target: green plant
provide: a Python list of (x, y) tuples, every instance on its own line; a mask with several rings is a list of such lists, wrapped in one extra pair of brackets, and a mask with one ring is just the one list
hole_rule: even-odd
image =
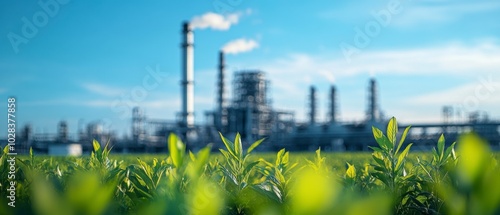
[(374, 137), (379, 146), (380, 147), (369, 147), (374, 150), (372, 157), (375, 162), (373, 166), (375, 170), (372, 174), (375, 178), (383, 182), (392, 193), (396, 193), (400, 183), (406, 181), (408, 174), (404, 166), (406, 157), (410, 149), (412, 144), (408, 144), (404, 150), (400, 154), (399, 151), (409, 131), (410, 127), (406, 128), (398, 144), (396, 141), (396, 137), (398, 130), (396, 119), (392, 117), (387, 126), (386, 136), (383, 132), (376, 127), (372, 127)]
[(262, 158), (258, 160), (266, 165), (261, 167), (260, 166), (259, 170), (264, 176), (264, 180), (256, 186), (254, 187), (265, 195), (279, 203), (283, 203), (286, 202), (291, 179), (290, 178), (292, 172), (298, 164), (289, 162), (289, 152), (286, 152), (285, 149), (281, 149), (281, 150), (277, 152), (276, 157), (274, 164), (267, 161)]
[(449, 172), (450, 179), (450, 183), (441, 183), (437, 184), (439, 196), (443, 198), (444, 203), (447, 213), (452, 214), (464, 215), (481, 214), (500, 214), (500, 182), (500, 170), (497, 161), (492, 157), (490, 149), (487, 143), (482, 139), (472, 132), (461, 136), (457, 142), (457, 151), (458, 159), (452, 154), (454, 160), (457, 160), (456, 164), (447, 166), (445, 170)]
[(444, 201), (438, 197), (438, 185), (445, 183), (451, 183), (450, 177), (449, 170), (454, 168), (458, 160), (455, 153), (454, 147), (456, 143), (452, 143), (449, 147), (445, 148), (445, 139), (444, 135), (441, 135), (437, 143), (437, 146), (432, 149), (432, 159), (430, 162), (426, 160), (422, 160), (417, 156), (417, 162), (423, 174), (419, 175), (419, 181), (422, 189), (427, 191), (422, 193), (426, 203), (425, 207), (434, 211), (441, 211)]
[(374, 137), (379, 146), (380, 147), (370, 147), (374, 150), (372, 157), (375, 162), (373, 165), (374, 171), (371, 175), (385, 185), (385, 189), (393, 196), (394, 207), (395, 213), (416, 213), (413, 211), (420, 211), (422, 204), (420, 200), (421, 191), (415, 174), (406, 169), (405, 165), (407, 156), (412, 145), (412, 143), (408, 144), (401, 153), (400, 150), (409, 131), (410, 127), (407, 127), (404, 131), (398, 143), (397, 140), (398, 127), (396, 118), (392, 117), (388, 123), (386, 133), (385, 135), (384, 133), (376, 127), (372, 127)]
[[(392, 118), (388, 124), (386, 134), (376, 128), (371, 128), (378, 146), (373, 148), (373, 154), (354, 154), (322, 153), (320, 149), (313, 153), (291, 153), (283, 149), (274, 154), (259, 153), (253, 158), (254, 150), (263, 140), (256, 141), (245, 151), (238, 133), (233, 142), (220, 135), (225, 147), (220, 154), (210, 154), (210, 145), (196, 152), (186, 151), (186, 146), (178, 136), (170, 133), (167, 144), (169, 153), (165, 156), (110, 156), (109, 143), (102, 147), (97, 141), (93, 141), (93, 151), (90, 156), (78, 157), (61, 157), (35, 156), (31, 150), (30, 156), (18, 156), (16, 174), (16, 208), (9, 208), (4, 198), (0, 199), (0, 214), (75, 214), (103, 215), (114, 214), (150, 214), (154, 215), (173, 214), (288, 214), (296, 215), (341, 214), (500, 214), (500, 167), (486, 143), (476, 135), (468, 134), (461, 137), (458, 142), (447, 145), (442, 134), (431, 153), (409, 154), (411, 144), (406, 145), (404, 141), (409, 131), (409, 127), (402, 132), (401, 138), (397, 140), (398, 129), (396, 119)], [(9, 166), (7, 152), (5, 147), (0, 156), (0, 194), (5, 195)]]
[(253, 172), (259, 161), (248, 162), (248, 159), (250, 154), (257, 146), (261, 144), (264, 139), (259, 140), (250, 145), (246, 152), (243, 150), (241, 138), (239, 133), (237, 133), (234, 142), (231, 141), (220, 134), (222, 141), (226, 148), (227, 149), (219, 149), (225, 159), (225, 163), (219, 165), (219, 169), (222, 175), (221, 183), (224, 187), (227, 193), (226, 193), (232, 200), (235, 205), (235, 209), (238, 214), (243, 213), (243, 211), (249, 202), (238, 202), (244, 191), (252, 185), (256, 184), (255, 178), (251, 178)]

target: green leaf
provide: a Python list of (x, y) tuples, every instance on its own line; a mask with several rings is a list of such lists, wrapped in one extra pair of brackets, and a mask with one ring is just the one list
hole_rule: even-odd
[(277, 181), (278, 179), (278, 183), (276, 184), (281, 184), (286, 182), (286, 180), (283, 174), (279, 171), (275, 171), (275, 177)]
[(397, 171), (400, 167), (404, 162), (403, 162), (409, 151), (413, 143), (410, 143), (403, 151), (400, 155), (399, 154), (398, 160), (396, 164), (396, 169)]
[(284, 148), (282, 149), (278, 152), (277, 152), (275, 165), (277, 166), (281, 163), (283, 156), (285, 152), (285, 149)]
[(267, 197), (269, 199), (273, 200), (277, 203), (282, 203), (282, 201), (278, 195), (274, 192), (266, 190), (264, 186), (262, 185), (252, 185), (251, 188), (256, 191), (262, 195)]
[(203, 168), (206, 164), (207, 163), (210, 156), (210, 152), (211, 148), (210, 145), (209, 145), (198, 151), (194, 163), (192, 167), (193, 168), (190, 173), (192, 177), (200, 176), (198, 175), (202, 172)]
[(210, 156), (211, 146), (209, 145), (198, 151), (196, 161), (205, 164), (207, 162)]
[(103, 156), (107, 158), (111, 150), (111, 148), (109, 146), (111, 140), (109, 138), (108, 141), (107, 141), (105, 146), (103, 150)]
[(401, 137), (397, 148), (395, 154), (397, 154), (399, 152), (400, 148), (405, 140), (409, 131), (411, 127), (412, 126), (407, 126), (409, 127), (406, 127)]
[(222, 153), (226, 160), (229, 160), (230, 159), (230, 155), (229, 154), (226, 150), (222, 149), (220, 149), (218, 150)]
[[(146, 185), (148, 187), (151, 189), (154, 189), (154, 182), (151, 177), (151, 172), (148, 166), (143, 166), (143, 164), (142, 163), (140, 168), (137, 168), (133, 166), (131, 166), (131, 171), (134, 176), (140, 178)], [(142, 189), (147, 189), (143, 187)]]
[(457, 156), (454, 148), (452, 148), (451, 153), (453, 159), (456, 160), (457, 160)]
[(383, 150), (381, 148), (377, 147), (368, 146), (368, 148), (372, 149), (374, 152), (378, 152), (383, 153)]
[(318, 160), (321, 160), (321, 148), (319, 148), (315, 151), (316, 155), (316, 159)]
[(250, 146), (247, 150), (247, 154), (249, 154), (251, 152), (265, 140), (265, 138), (261, 138), (263, 139), (260, 139), (256, 141), (252, 144)]
[(384, 174), (379, 172), (375, 172), (371, 174), (377, 179), (381, 181), (387, 186), (389, 186), (388, 179), (387, 181), (387, 176)]
[(263, 163), (268, 167), (273, 167), (273, 164), (267, 161), (262, 158), (259, 158), (259, 161)]
[(196, 158), (194, 154), (190, 151), (189, 150), (189, 155), (192, 162), (195, 162), (196, 160)]
[(442, 134), (439, 139), (437, 145), (437, 152), (439, 156), (439, 160), (442, 160), (444, 155), (445, 139), (444, 134)]
[(439, 158), (438, 152), (437, 152), (435, 147), (430, 151), (432, 151), (433, 159), (434, 161), (438, 162)]
[(452, 150), (453, 150), (456, 143), (457, 142), (455, 142), (451, 144), (446, 150), (444, 154), (444, 159), (447, 159), (451, 154)]
[(355, 166), (350, 164), (350, 163), (347, 162), (348, 167), (346, 172), (346, 176), (349, 178), (354, 179), (356, 178), (356, 171)]
[(374, 137), (376, 141), (382, 149), (389, 150), (391, 149), (391, 144), (390, 142), (380, 129), (376, 128), (377, 127), (372, 126), (372, 130)]
[(233, 182), (235, 185), (239, 185), (239, 183), (236, 176), (234, 174), (221, 164), (219, 164), (219, 167), (226, 178)]
[(237, 133), (234, 141), (235, 154), (240, 158), (244, 157), (243, 156), (243, 152), (242, 148), (241, 137), (239, 133)]
[(171, 133), (169, 136), (168, 141), (168, 147), (172, 161), (177, 168), (181, 167), (183, 163), (183, 159), (185, 151), (185, 145), (179, 139), (176, 134)]
[(376, 156), (377, 155), (372, 154), (372, 158), (376, 161), (375, 162), (382, 166), (385, 166), (385, 164), (383, 160)]
[(93, 146), (94, 150), (96, 153), (100, 151), (101, 147), (99, 142), (98, 141), (94, 139), (93, 142)]
[(260, 161), (256, 160), (258, 161), (255, 161), (251, 163), (246, 166), (243, 172), (245, 175), (249, 174), (251, 170), (252, 170), (254, 166), (258, 164)]
[(226, 138), (219, 132), (219, 134), (223, 143), (225, 146), (228, 152), (233, 155), (233, 156), (237, 158), (239, 156), (236, 156), (235, 152), (234, 145), (231, 141)]
[(283, 157), (282, 158), (281, 163), (283, 164), (287, 164), (289, 161), (289, 152), (285, 152)]
[(388, 139), (391, 144), (392, 145), (388, 148), (393, 148), (396, 142), (396, 134), (398, 133), (398, 129), (397, 122), (395, 117), (392, 117), (389, 122), (387, 126), (387, 131), (386, 131)]
[(374, 166), (374, 170), (379, 171), (384, 173), (388, 170), (383, 166)]
[(153, 198), (153, 196), (148, 192), (146, 187), (139, 182), (135, 176), (131, 176), (133, 177), (129, 177), (129, 180), (133, 183), (131, 183), (135, 190), (139, 191), (140, 194), (148, 198)]
[(9, 150), (8, 145), (6, 145), (3, 150), (3, 154), (8, 154)]

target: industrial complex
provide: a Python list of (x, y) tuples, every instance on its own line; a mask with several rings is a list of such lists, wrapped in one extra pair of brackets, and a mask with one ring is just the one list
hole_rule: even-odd
[[(58, 124), (58, 134), (34, 134), (30, 125), (26, 125), (20, 130), (19, 153), (26, 152), (30, 147), (39, 153), (58, 154), (81, 154), (92, 150), (92, 140), (96, 139), (102, 144), (111, 143), (114, 153), (159, 153), (167, 151), (167, 135), (175, 132), (185, 141), (190, 149), (196, 150), (210, 143), (214, 144), (214, 149), (222, 146), (219, 133), (231, 138), (240, 133), (243, 141), (247, 146), (258, 139), (266, 138), (266, 142), (257, 150), (271, 151), (283, 148), (293, 151), (310, 151), (320, 147), (324, 150), (337, 151), (366, 151), (368, 147), (376, 144), (372, 134), (372, 125), (383, 129), (389, 119), (382, 115), (378, 101), (377, 82), (373, 77), (368, 81), (366, 111), (365, 120), (357, 122), (343, 122), (338, 120), (337, 87), (332, 85), (329, 91), (328, 121), (318, 121), (317, 100), (317, 89), (313, 86), (304, 86), (305, 91), (309, 87), (308, 118), (307, 122), (297, 122), (293, 112), (285, 110), (276, 110), (271, 104), (268, 92), (270, 85), (265, 72), (252, 69), (233, 71), (232, 98), (226, 98), (226, 64), (223, 51), (218, 53), (217, 71), (213, 73), (217, 78), (217, 93), (214, 98), (217, 106), (212, 110), (205, 110), (204, 115), (206, 123), (201, 125), (195, 124), (194, 107), (194, 34), (188, 22), (182, 24), (181, 59), (181, 105), (180, 110), (174, 121), (158, 120), (149, 119), (140, 107), (133, 107), (131, 121), (131, 137), (119, 138), (112, 133), (104, 132), (98, 122), (89, 124), (79, 129), (77, 135), (70, 137), (67, 123), (63, 121)], [(443, 132), (449, 144), (456, 140), (461, 133), (468, 131), (474, 131), (487, 140), (493, 148), (498, 149), (500, 145), (500, 121), (491, 120), (475, 112), (469, 114), (469, 121), (458, 123), (445, 120), (441, 123), (413, 124), (406, 143), (415, 142), (414, 149), (428, 150), (433, 146)], [(444, 118), (450, 114), (449, 106), (442, 109)], [(403, 128), (409, 125), (399, 125)]]

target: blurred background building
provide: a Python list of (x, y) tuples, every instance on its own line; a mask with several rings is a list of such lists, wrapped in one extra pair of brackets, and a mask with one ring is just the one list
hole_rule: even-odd
[[(77, 134), (68, 133), (68, 124), (64, 121), (59, 122), (57, 134), (41, 133), (34, 133), (30, 123), (19, 129), (18, 153), (27, 153), (31, 147), (38, 153), (79, 155), (91, 151), (92, 141), (97, 140), (103, 145), (109, 143), (115, 153), (152, 153), (167, 152), (167, 136), (171, 133), (177, 134), (186, 142), (189, 149), (196, 150), (212, 142), (215, 149), (222, 147), (219, 132), (230, 139), (239, 132), (246, 146), (259, 139), (266, 138), (266, 143), (257, 150), (278, 150), (285, 147), (292, 151), (314, 150), (320, 147), (324, 150), (341, 151), (365, 151), (370, 146), (376, 145), (372, 133), (372, 125), (383, 129), (390, 119), (382, 113), (379, 101), (380, 94), (377, 89), (377, 82), (375, 78), (368, 80), (365, 120), (355, 122), (343, 122), (339, 120), (339, 106), (337, 98), (342, 89), (337, 89), (335, 85), (331, 86), (328, 93), (329, 101), (325, 120), (319, 120), (317, 90), (315, 86), (309, 86), (308, 118), (307, 122), (297, 122), (292, 111), (274, 109), (268, 94), (272, 84), (267, 80), (265, 71), (250, 69), (233, 71), (232, 98), (226, 97), (226, 64), (223, 51), (218, 53), (217, 71), (213, 72), (217, 79), (216, 86), (217, 92), (214, 98), (216, 105), (215, 109), (205, 111), (205, 124), (195, 124), (194, 115), (194, 34), (187, 22), (182, 24), (181, 63), (181, 108), (176, 120), (150, 119), (140, 107), (133, 107), (131, 117), (131, 136), (117, 137), (116, 133), (108, 129), (104, 121), (96, 121), (85, 124), (80, 122)], [(455, 113), (452, 106), (445, 106), (442, 111), (443, 115), (442, 123), (425, 123), (411, 124), (412, 128), (406, 142), (415, 142), (414, 149), (429, 150), (436, 142), (441, 134), (445, 134), (449, 144), (456, 140), (461, 133), (474, 131), (483, 137), (497, 150), (500, 145), (500, 121), (490, 119), (487, 113), (479, 112), (468, 113), (468, 121), (453, 120)], [(401, 132), (408, 125), (399, 125)]]

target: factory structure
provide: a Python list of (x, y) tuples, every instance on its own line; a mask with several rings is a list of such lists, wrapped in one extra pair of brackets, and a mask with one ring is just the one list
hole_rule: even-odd
[[(293, 112), (285, 110), (277, 110), (272, 107), (269, 96), (270, 83), (264, 71), (252, 69), (234, 71), (232, 87), (232, 98), (226, 98), (226, 88), (227, 65), (222, 51), (218, 53), (217, 72), (213, 75), (217, 77), (216, 90), (216, 108), (204, 112), (205, 124), (195, 125), (194, 104), (194, 33), (188, 22), (182, 24), (181, 63), (181, 110), (172, 121), (148, 118), (140, 107), (133, 107), (132, 112), (130, 137), (118, 138), (113, 132), (102, 130), (102, 122), (94, 122), (79, 128), (77, 138), (68, 134), (68, 125), (63, 121), (58, 126), (58, 135), (33, 134), (30, 124), (21, 129), (21, 147), (19, 152), (27, 151), (30, 147), (39, 152), (53, 154), (81, 154), (92, 150), (91, 140), (95, 139), (104, 144), (109, 141), (115, 153), (161, 153), (167, 151), (167, 136), (171, 133), (178, 134), (192, 151), (213, 143), (213, 150), (223, 146), (218, 132), (231, 139), (239, 132), (246, 148), (253, 142), (262, 138), (266, 138), (265, 144), (261, 145), (258, 150), (272, 151), (284, 148), (293, 151), (308, 151), (318, 149), (336, 151), (364, 151), (369, 150), (368, 146), (376, 145), (372, 132), (372, 125), (384, 129), (389, 119), (381, 114), (376, 81), (373, 77), (368, 82), (365, 120), (357, 122), (343, 122), (338, 119), (337, 88), (333, 85), (329, 88), (327, 121), (318, 121), (317, 90), (315, 86), (309, 86), (308, 105), (308, 121), (298, 123)], [(445, 107), (443, 111), (444, 123), (413, 124), (406, 143), (415, 142), (414, 148), (428, 150), (434, 146), (440, 135), (444, 133), (448, 143), (452, 143), (463, 132), (474, 131), (489, 141), (493, 148), (498, 149), (500, 145), (500, 121), (491, 120), (483, 114), (471, 113), (467, 122), (455, 123), (448, 120), (453, 111), (450, 107)], [(408, 125), (400, 125), (401, 131)]]

